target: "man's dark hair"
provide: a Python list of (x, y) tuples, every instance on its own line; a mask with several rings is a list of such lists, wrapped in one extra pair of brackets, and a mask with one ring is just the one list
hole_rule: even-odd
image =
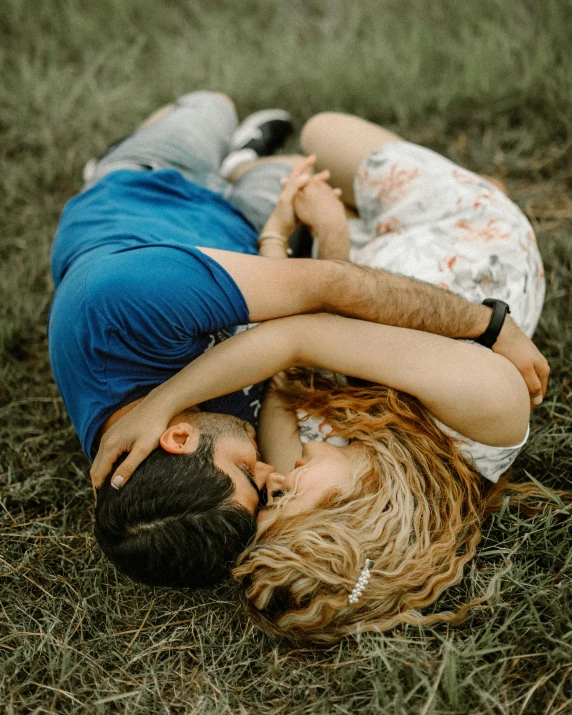
[(103, 551), (117, 568), (132, 579), (152, 586), (191, 587), (195, 588), (210, 586), (225, 577), (256, 532), (256, 519), (246, 508), (233, 501), (234, 485), (229, 476), (214, 464), (214, 447), (211, 435), (201, 434), (197, 449), (191, 454), (173, 455), (159, 448), (149, 455), (120, 490), (111, 487), (111, 478), (120, 462), (115, 465), (98, 492), (95, 514), (95, 535)]

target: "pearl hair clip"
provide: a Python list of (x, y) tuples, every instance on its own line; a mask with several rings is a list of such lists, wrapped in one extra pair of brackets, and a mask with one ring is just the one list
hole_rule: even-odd
[(349, 603), (353, 605), (357, 602), (370, 578), (370, 569), (374, 566), (374, 562), (370, 559), (367, 559), (358, 579), (356, 585), (350, 594), (348, 598)]

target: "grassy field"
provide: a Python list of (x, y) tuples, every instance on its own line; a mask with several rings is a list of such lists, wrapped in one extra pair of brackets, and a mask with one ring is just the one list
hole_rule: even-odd
[(318, 110), (334, 109), (357, 113), (439, 151), (471, 169), (501, 178), (535, 227), (547, 272), (547, 300), (535, 339), (553, 365), (548, 398), (533, 415), (531, 440), (514, 467), (516, 479), (534, 478), (549, 486), (569, 488), (572, 457), (572, 250), (572, 82), (572, 0), (481, 0), (480, 4), (440, 0), (241, 0), (97, 0), (4, 0), (0, 5), (0, 222), (0, 708), (7, 713), (257, 713), (280, 714), (428, 713), (563, 714), (572, 712), (572, 566), (570, 520), (558, 523), (549, 515), (529, 520), (503, 512), (486, 522), (481, 547), (462, 584), (441, 598), (440, 608), (484, 591), (491, 577), (498, 575), (495, 597), (459, 627), (402, 628), (383, 636), (367, 636), (324, 650), (295, 650), (256, 631), (242, 614), (232, 584), (211, 592), (186, 593), (148, 589), (121, 578), (104, 561), (92, 537), (92, 497), (85, 459), (53, 383), (47, 357), (45, 324), (52, 293), (49, 265), (50, 244), (64, 203), (79, 190), (82, 164), (160, 104), (195, 88), (219, 89), (234, 97), (241, 116), (263, 106), (289, 107), (299, 124)]

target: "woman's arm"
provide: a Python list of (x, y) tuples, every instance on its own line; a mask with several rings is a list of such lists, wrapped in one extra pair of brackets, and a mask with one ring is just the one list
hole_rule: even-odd
[(263, 460), (274, 467), (279, 473), (284, 474), (290, 471), (297, 460), (301, 459), (302, 451), (298, 421), (294, 412), (287, 407), (280, 396), (271, 387), (267, 393), (260, 414), (260, 418), (257, 433), (257, 442)]
[(291, 366), (317, 367), (387, 385), (414, 395), (443, 423), (469, 438), (492, 446), (505, 446), (519, 443), (525, 435), (529, 416), (529, 400), (525, 383), (515, 367), (503, 357), (478, 346), (423, 332), (324, 314), (288, 317), (269, 321), (233, 337), (209, 350), (166, 382), (156, 388), (128, 414), (121, 418), (104, 434), (92, 471), (94, 482), (102, 481), (117, 457), (124, 451), (132, 452), (122, 465), (121, 474), (126, 480), (142, 460), (157, 446), (159, 438), (173, 416), (189, 407), (271, 377)]
[(302, 361), (313, 366), (387, 385), (415, 396), (442, 422), (456, 431), (475, 441), (494, 446), (510, 446), (519, 443), (525, 435), (528, 426), (530, 406), (526, 384), (516, 368), (505, 358), (478, 345), (410, 329), (385, 326), (327, 315), (306, 317), (310, 320), (314, 317), (320, 318), (309, 331), (311, 335), (302, 347)]
[(344, 206), (339, 197), (340, 190), (331, 188), (325, 181), (311, 181), (300, 188), (294, 197), (293, 202), (297, 217), (304, 224), (308, 226), (317, 243), (318, 249), (318, 259), (349, 261), (350, 239), (349, 228)]

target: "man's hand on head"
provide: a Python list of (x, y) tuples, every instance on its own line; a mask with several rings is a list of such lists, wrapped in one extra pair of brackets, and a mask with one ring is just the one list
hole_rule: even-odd
[(493, 351), (504, 356), (517, 367), (526, 383), (530, 394), (531, 408), (538, 406), (546, 395), (547, 385), (550, 369), (548, 362), (533, 343), (514, 322), (508, 315), (497, 340), (493, 346)]

